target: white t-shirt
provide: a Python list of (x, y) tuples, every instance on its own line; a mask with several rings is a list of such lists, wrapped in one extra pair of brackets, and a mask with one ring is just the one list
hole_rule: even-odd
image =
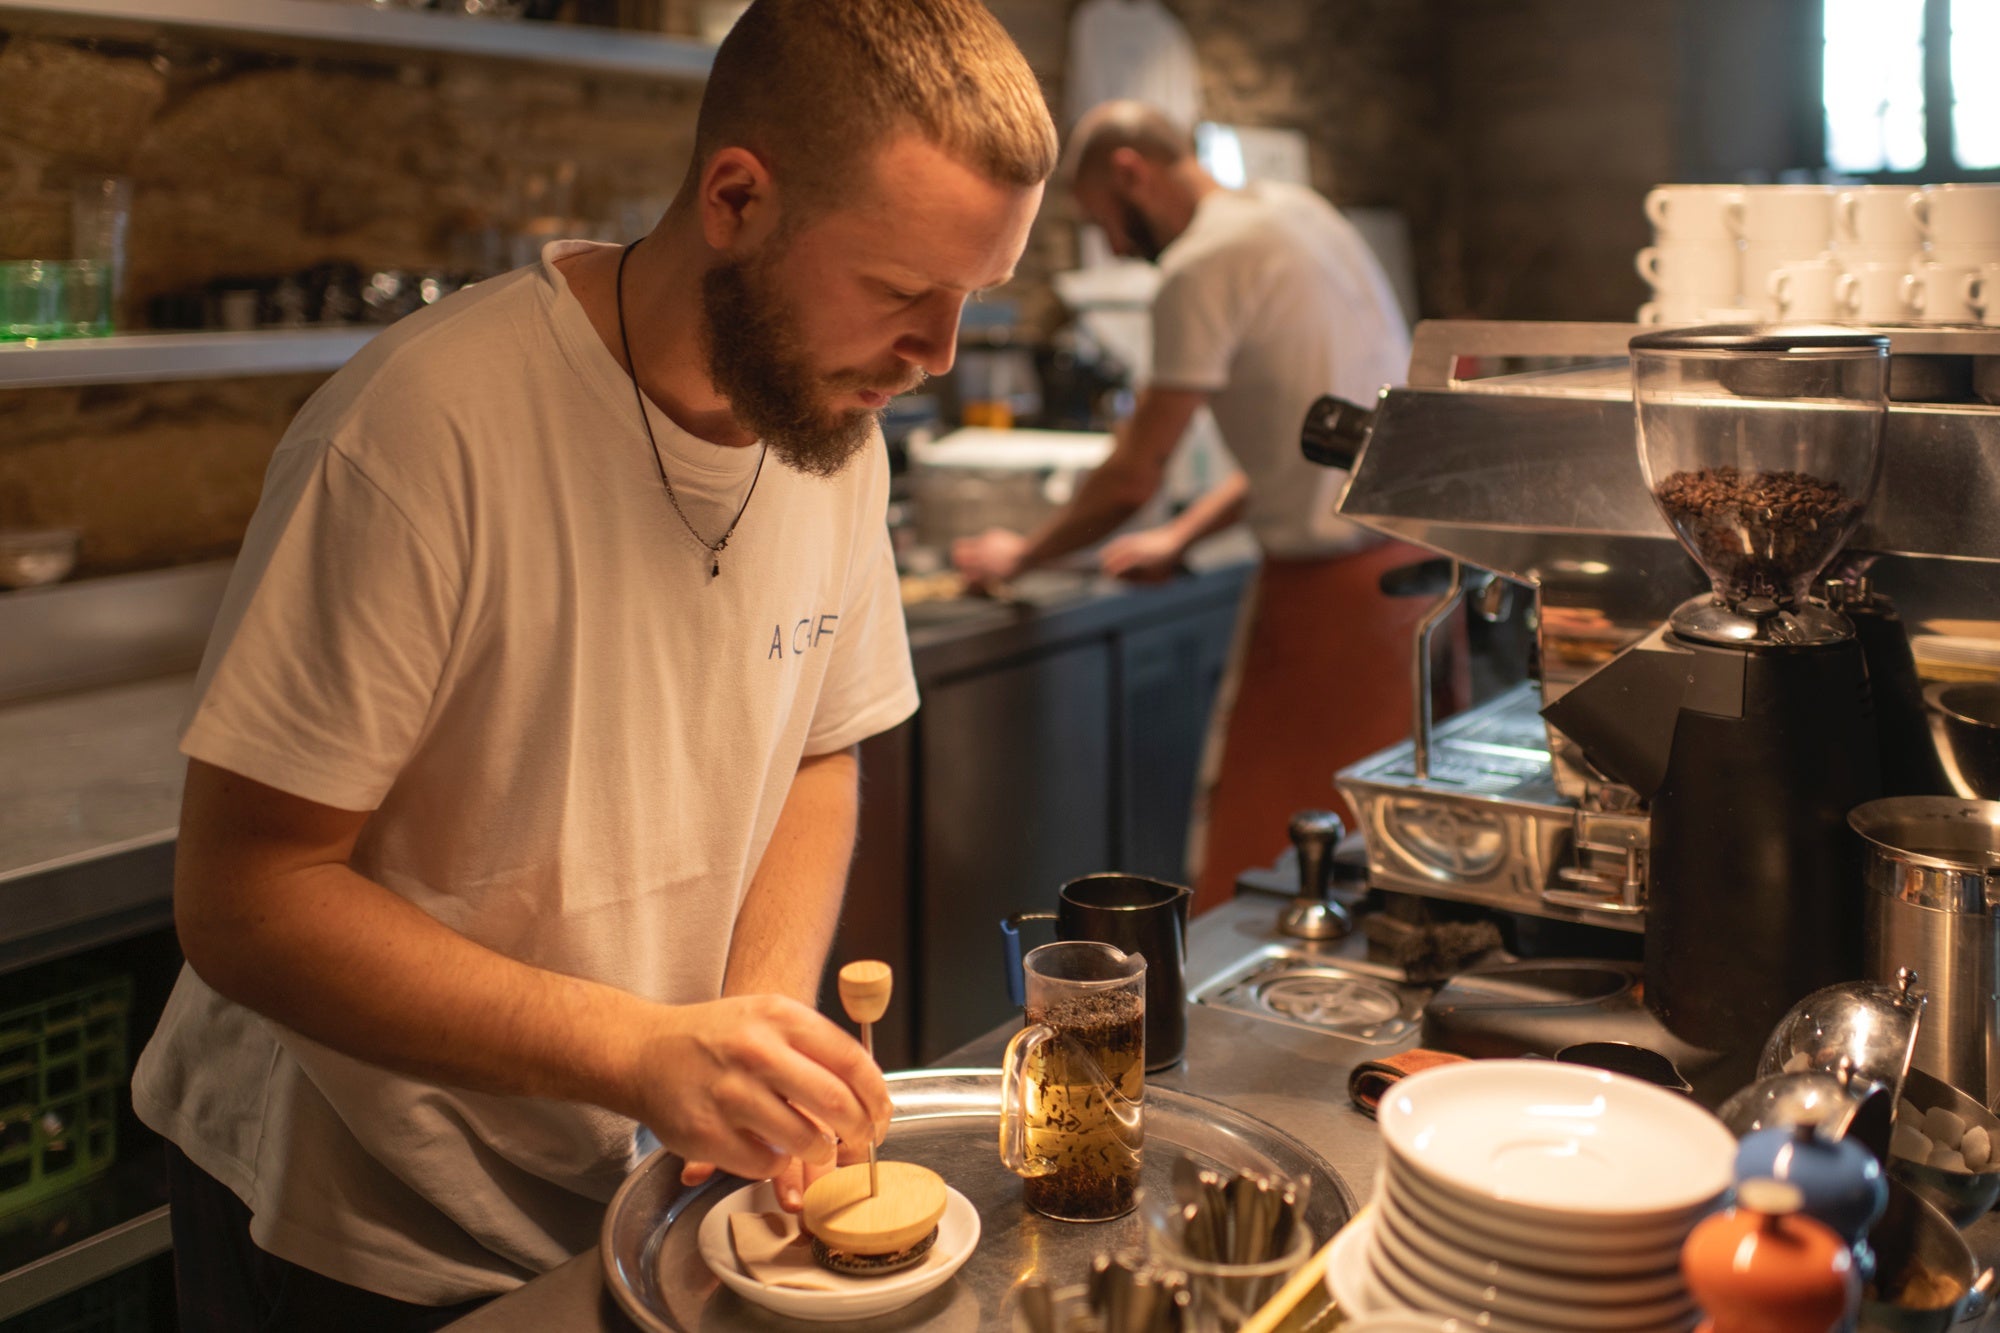
[(1409, 334), (1387, 276), (1359, 232), (1319, 195), (1300, 186), (1264, 181), (1239, 190), (1216, 190), (1202, 199), (1188, 228), (1165, 249), (1160, 258), (1162, 279), (1152, 307), (1154, 385), (1207, 392), (1223, 440), (1249, 479), (1246, 521), (1266, 553), (1289, 558), (1324, 556), (1367, 543), (1367, 533), (1333, 513), (1346, 473), (1309, 463), (1300, 453), (1301, 427), (1309, 407), (1323, 393), (1371, 405), (1382, 387), (1405, 377), (1410, 353)]
[[(712, 580), (709, 558), (671, 510), (637, 415), (634, 391), (551, 261), (585, 244), (557, 242), (533, 265), (448, 300), (384, 333), (310, 400), (279, 445), (203, 664), (184, 753), (334, 808), (371, 811), (352, 865), (479, 944), (545, 969), (594, 979), (667, 1003), (718, 997), (733, 923), (801, 758), (847, 747), (908, 717), (917, 699), (886, 526), (887, 462), (879, 441), (834, 480), (807, 478), (771, 460)], [(336, 1279), (406, 1300), (439, 1304), (510, 1288), (593, 1244), (604, 1204), (635, 1161), (635, 1123), (595, 1107), (467, 1092), (397, 1075), (330, 1051), (222, 998), (185, 968), (133, 1079), (138, 1114), (249, 1204), (259, 1246)], [(689, 518), (712, 540), (740, 503), (760, 453), (694, 439), (653, 411), (655, 437)]]

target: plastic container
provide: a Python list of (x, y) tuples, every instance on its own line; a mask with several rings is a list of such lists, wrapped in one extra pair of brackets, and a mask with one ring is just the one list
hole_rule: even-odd
[(126, 1035), (131, 998), (130, 979), (121, 976), (89, 981), (72, 978), (70, 986), (35, 1001), (0, 1010), (0, 1216), (39, 1203), (103, 1172), (115, 1159), (118, 1110), (127, 1080)]

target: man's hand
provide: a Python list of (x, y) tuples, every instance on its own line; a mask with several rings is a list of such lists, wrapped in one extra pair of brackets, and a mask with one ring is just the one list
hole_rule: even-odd
[(1159, 582), (1170, 578), (1180, 571), (1185, 548), (1182, 538), (1172, 525), (1165, 525), (1124, 535), (1108, 543), (1100, 554), (1100, 567), (1107, 575), (1135, 582)]
[(774, 996), (752, 996), (660, 1009), (658, 1029), (642, 1042), (642, 1067), (633, 1071), (639, 1116), (667, 1146), (693, 1165), (708, 1164), (750, 1180), (779, 1177), (793, 1161), (823, 1171), (835, 1163), (835, 1146), (826, 1131), (862, 1148), (885, 1134), (891, 1110), (886, 1083), (860, 1044), (828, 1020), (798, 1002)]
[[(793, 1157), (772, 1177), (775, 1194), (782, 1209), (795, 1213), (802, 1211), (804, 1192), (816, 1181), (833, 1170), (836, 1164), (824, 1162), (808, 1163)], [(695, 1186), (710, 1178), (717, 1169), (713, 1163), (690, 1161), (685, 1164), (681, 1173), (681, 1183), (686, 1186)], [(837, 1147), (837, 1165), (844, 1166), (866, 1162), (868, 1147), (864, 1144), (850, 1144), (843, 1141)]]
[(1024, 570), (1030, 539), (1020, 534), (1003, 528), (992, 528), (976, 536), (961, 538), (954, 542), (951, 553), (953, 565), (973, 585), (984, 588), (1011, 581)]

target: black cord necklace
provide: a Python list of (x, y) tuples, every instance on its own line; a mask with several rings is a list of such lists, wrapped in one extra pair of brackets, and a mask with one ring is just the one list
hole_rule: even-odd
[(760, 446), (760, 457), (751, 484), (735, 516), (719, 539), (711, 543), (702, 537), (684, 511), (665, 469), (663, 459), (652, 429), (637, 377), (636, 363), (632, 357), (624, 313), (622, 280), (629, 255), (639, 242), (633, 240), (621, 253), (614, 284), (615, 299), (621, 343), (626, 363), (630, 370), (640, 419), (668, 499), (687, 531), (711, 556), (711, 578), (720, 577), (719, 555), (727, 546), (755, 491), (769, 446)]

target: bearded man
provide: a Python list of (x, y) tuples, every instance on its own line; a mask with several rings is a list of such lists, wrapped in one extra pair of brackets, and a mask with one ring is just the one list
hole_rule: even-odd
[(962, 302), (1011, 276), (1056, 157), (1055, 135), (1033, 74), (977, 0), (757, 0), (721, 47), (700, 109), (693, 165), (660, 225), (631, 248), (559, 241), (532, 267), (484, 283), (386, 332), (313, 397), (279, 445), (199, 677), (177, 863), (176, 917), (188, 964), (134, 1078), (138, 1114), (172, 1142), (173, 1223), (184, 1328), (433, 1329), (593, 1244), (604, 1204), (637, 1158), (642, 1127), (695, 1166), (773, 1180), (790, 1207), (810, 1177), (881, 1136), (890, 1110), (885, 1081), (858, 1044), (812, 1010), (856, 834), (858, 742), (907, 718), (917, 703), (884, 518), (889, 477), (876, 417), (892, 396), (951, 366)]
[[(1410, 643), (1429, 602), (1383, 594), (1381, 574), (1429, 554), (1410, 545), (1379, 540), (1334, 512), (1343, 474), (1316, 467), (1299, 453), (1300, 428), (1313, 401), (1327, 392), (1365, 403), (1405, 374), (1410, 350), (1405, 323), (1387, 276), (1358, 231), (1328, 201), (1304, 187), (1268, 182), (1227, 190), (1200, 164), (1191, 134), (1152, 106), (1117, 100), (1087, 111), (1072, 133), (1061, 175), (1078, 213), (1103, 229), (1114, 253), (1157, 263), (1162, 276), (1151, 310), (1153, 369), (1105, 462), (1081, 483), (1068, 504), (1032, 534), (995, 529), (956, 542), (953, 561), (971, 580), (990, 585), (1107, 537), (1154, 495), (1195, 412), (1207, 407), (1240, 470), (1163, 526), (1114, 538), (1100, 552), (1104, 572), (1137, 581), (1170, 577), (1192, 543), (1241, 519), (1264, 556), (1245, 605), (1211, 723), (1188, 857), (1198, 911), (1228, 900), (1241, 871), (1267, 862), (1294, 811), (1329, 804), (1354, 821), (1327, 779), (1335, 770), (1408, 736), (1411, 713)], [(1459, 662), (1453, 661), (1443, 695), (1457, 697)]]

